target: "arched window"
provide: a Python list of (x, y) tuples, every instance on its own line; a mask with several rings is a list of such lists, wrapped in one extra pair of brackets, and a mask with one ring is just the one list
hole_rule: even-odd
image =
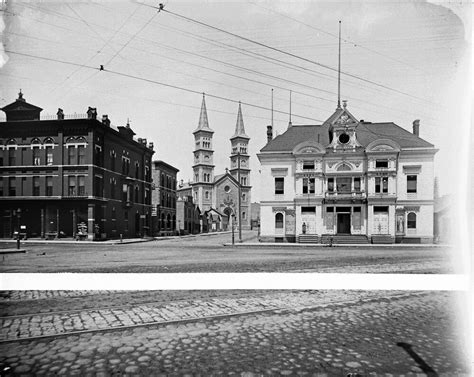
[(173, 216), (172, 221), (172, 229), (176, 229), (176, 216)]
[(407, 216), (407, 228), (410, 229), (416, 229), (416, 214), (412, 212), (410, 212)]
[(171, 217), (169, 213), (167, 216), (167, 227), (168, 229), (171, 228)]
[(206, 191), (205, 194), (205, 199), (209, 199), (209, 191)]
[(283, 214), (281, 213), (277, 213), (275, 216), (275, 228), (278, 229), (282, 229), (283, 227)]
[(165, 216), (163, 212), (161, 215), (161, 229), (165, 228)]

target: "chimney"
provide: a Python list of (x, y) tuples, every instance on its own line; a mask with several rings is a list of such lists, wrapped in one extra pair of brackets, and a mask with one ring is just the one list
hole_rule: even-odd
[(143, 138), (142, 141), (143, 144), (146, 148), (147, 143), (147, 139), (145, 138)]
[(105, 126), (110, 127), (110, 120), (108, 119), (108, 115), (103, 115), (102, 118), (102, 122)]
[(273, 132), (272, 127), (270, 124), (268, 127), (267, 125), (267, 143), (268, 143), (272, 140), (273, 136)]
[(419, 136), (420, 120), (418, 119), (413, 121), (413, 134), (417, 136)]
[(182, 188), (184, 185), (184, 181), (182, 178), (180, 181), (179, 187)]
[(96, 119), (97, 115), (97, 111), (96, 108), (93, 108), (89, 107), (87, 112), (88, 118), (89, 119)]
[(60, 120), (64, 120), (64, 114), (63, 109), (59, 108), (58, 107), (57, 115), (57, 119)]
[(152, 150), (154, 149), (154, 143), (153, 142), (149, 142), (148, 144), (148, 148)]
[(137, 139), (138, 143), (143, 144), (143, 139), (141, 138), (139, 138)]

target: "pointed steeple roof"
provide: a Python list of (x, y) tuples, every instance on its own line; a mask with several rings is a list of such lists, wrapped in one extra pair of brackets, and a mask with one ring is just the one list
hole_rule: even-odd
[(205, 99), (205, 95), (203, 92), (203, 95), (201, 109), (199, 121), (197, 129), (193, 132), (201, 131), (214, 132), (209, 126), (206, 106)]
[(345, 99), (343, 102), (343, 107), (341, 108), (340, 106), (336, 108), (335, 112), (323, 123), (323, 125), (330, 126), (334, 125), (336, 122), (340, 120), (343, 116), (347, 116), (347, 119), (351, 121), (350, 122), (354, 123), (358, 123), (358, 120), (351, 114), (347, 108), (347, 102)]
[(238, 137), (250, 139), (248, 135), (246, 135), (244, 125), (240, 101), (239, 100), (239, 105), (237, 119), (236, 125), (235, 132), (231, 139)]

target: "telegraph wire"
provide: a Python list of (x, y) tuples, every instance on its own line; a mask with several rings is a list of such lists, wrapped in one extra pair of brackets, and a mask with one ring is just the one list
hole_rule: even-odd
[[(384, 107), (391, 110), (398, 111), (398, 110), (384, 105), (378, 104), (374, 104), (368, 101), (358, 99), (354, 97), (346, 97), (355, 101), (356, 101), (373, 105), (379, 107)], [(285, 64), (287, 68), (292, 68), (287, 65), (294, 65), (294, 64), (286, 62), (260, 54), (258, 54), (268, 59), (276, 60), (281, 62)], [(297, 67), (299, 67), (305, 70), (314, 72), (322, 76), (326, 76), (334, 78), (326, 74), (311, 70), (307, 68), (295, 65)], [(307, 96), (326, 101), (331, 101), (325, 98), (314, 96), (308, 95), (307, 93), (295, 92), (296, 93), (301, 94)], [(221, 42), (215, 42), (228, 46), (233, 49), (240, 49), (248, 52), (252, 54), (256, 54), (258, 53), (253, 52), (233, 46), (228, 45)], [(138, 37), (140, 40), (157, 44), (156, 43), (145, 38)], [(179, 29), (173, 28), (183, 33), (189, 34), (196, 38), (192, 33), (185, 32)], [(317, 88), (315, 88), (316, 90), (325, 91), (332, 94), (336, 93)], [(43, 22), (44, 23), (48, 24), (52, 26), (61, 28), (62, 27), (49, 23)], [(81, 21), (74, 17), (67, 16), (70, 18)], [(62, 13), (54, 12), (54, 14), (63, 15)], [(74, 32), (78, 32), (70, 29), (65, 29)], [(145, 4), (141, 3), (140, 5), (150, 6)], [(42, 22), (32, 18), (30, 18), (38, 22)], [(97, 26), (103, 27), (103, 25), (99, 25), (93, 24)], [(28, 17), (21, 15), (18, 16), (29, 18)], [(43, 9), (37, 8), (38, 10), (43, 11)], [(353, 84), (345, 80), (342, 81)], [(17, 15), (11, 12), (10, 12), (12, 15)], [(276, 88), (278, 86), (272, 85)], [(161, 24), (160, 27), (164, 27)], [(208, 57), (204, 57), (204, 58), (208, 59)], [(268, 83), (263, 85), (269, 85)], [(287, 88), (281, 88), (287, 90)], [(24, 4), (19, 4), (24, 6)]]
[[(277, 11), (273, 9), (267, 8), (259, 4), (252, 1), (248, 2), (252, 4), (261, 8), (279, 15), (286, 18), (303, 25), (312, 29), (333, 37), (338, 38), (336, 34), (329, 32), (325, 30), (306, 23), (302, 21), (283, 13)], [(342, 38), (343, 42), (353, 45), (354, 47), (358, 47), (364, 49), (373, 53), (391, 60), (405, 65), (409, 67), (418, 71), (425, 72), (421, 69), (405, 62), (394, 58), (385, 54), (379, 52), (370, 48), (364, 46), (359, 43), (350, 40), (346, 38)]]
[[(5, 50), (5, 52), (18, 55), (49, 61), (76, 66), (80, 66), (98, 71), (104, 71), (116, 75), (129, 78), (151, 83), (187, 92), (202, 95), (202, 91), (195, 90), (155, 80), (149, 79), (120, 72), (107, 69), (102, 66), (98, 67), (94, 67), (66, 61), (63, 60), (50, 58), (8, 50)], [(213, 98), (234, 103), (241, 103), (244, 105), (255, 108), (268, 111), (270, 109), (266, 107), (254, 104), (248, 102), (240, 101), (214, 94), (206, 93), (207, 96)], [(301, 115), (294, 114), (292, 115), (300, 118), (319, 122), (323, 122), (322, 120), (303, 116)], [(274, 110), (275, 112), (287, 115), (289, 113), (280, 110)]]
[[(333, 71), (337, 72), (337, 69), (332, 67), (307, 58), (285, 51), (275, 47), (270, 46), (261, 42), (255, 41), (251, 39), (208, 24), (191, 18), (168, 10), (163, 8), (162, 11), (188, 22), (194, 23), (205, 27), (210, 28), (235, 37), (243, 40), (280, 53), (327, 69)], [(371, 84), (415, 99), (420, 100), (424, 102), (433, 103), (433, 102), (427, 100), (396, 89), (390, 87), (383, 84), (378, 83), (353, 74), (342, 71), (340, 72), (345, 75)], [(158, 9), (158, 8), (149, 5), (143, 4), (143, 5)]]

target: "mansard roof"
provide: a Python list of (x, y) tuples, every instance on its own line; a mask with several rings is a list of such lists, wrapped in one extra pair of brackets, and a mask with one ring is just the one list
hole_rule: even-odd
[[(392, 122), (374, 123), (360, 122), (356, 129), (357, 139), (363, 147), (367, 147), (369, 144), (378, 139), (390, 139), (399, 144), (401, 148), (432, 148), (435, 146)], [(261, 152), (292, 152), (297, 145), (308, 140), (314, 140), (325, 146), (329, 145), (329, 130), (331, 122), (326, 121), (321, 125), (304, 125), (291, 127), (287, 131), (271, 140), (266, 146), (261, 149)], [(338, 117), (334, 117), (334, 120)]]

